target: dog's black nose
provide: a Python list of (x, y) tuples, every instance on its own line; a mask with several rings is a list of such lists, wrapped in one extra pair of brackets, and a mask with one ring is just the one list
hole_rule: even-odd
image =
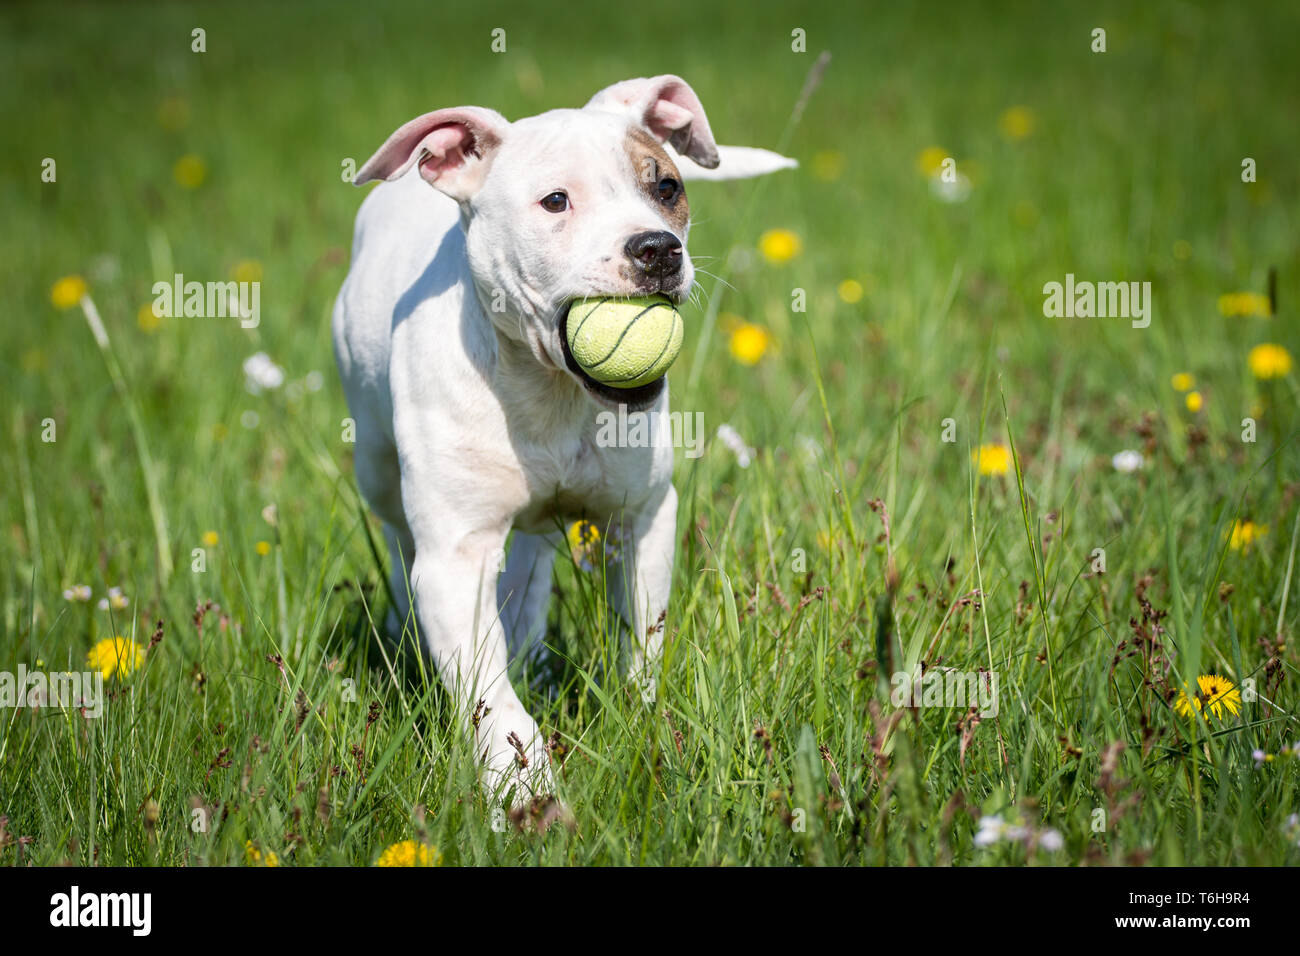
[(683, 246), (676, 236), (666, 231), (651, 231), (636, 234), (629, 239), (625, 246), (625, 254), (636, 266), (650, 276), (663, 277), (672, 275), (681, 270)]

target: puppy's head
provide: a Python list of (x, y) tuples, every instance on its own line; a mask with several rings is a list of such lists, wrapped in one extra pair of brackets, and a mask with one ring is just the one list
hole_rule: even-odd
[[(486, 311), (502, 334), (527, 344), (538, 362), (571, 375), (602, 403), (643, 407), (655, 401), (663, 390), (663, 379), (635, 389), (615, 389), (596, 382), (580, 370), (567, 349), (564, 325), (569, 306), (576, 300), (600, 296), (638, 296), (661, 293), (680, 303), (694, 283), (694, 268), (686, 249), (690, 210), (681, 170), (717, 169), (720, 155), (700, 102), (688, 84), (675, 76), (625, 81), (600, 92), (581, 110), (557, 110), (510, 123), (494, 111), (471, 106), (439, 110), (406, 123), (360, 168), (354, 182), (400, 178), (416, 165), (422, 178), (460, 204), (471, 272)], [(738, 170), (738, 177), (771, 170)]]

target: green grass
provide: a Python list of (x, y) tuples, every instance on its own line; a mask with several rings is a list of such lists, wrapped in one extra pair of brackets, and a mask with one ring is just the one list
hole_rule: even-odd
[[(0, 709), (0, 814), (9, 817), (0, 863), (213, 864), (245, 862), (247, 841), (286, 864), (371, 864), (391, 842), (422, 838), (454, 864), (1296, 863), (1297, 760), (1281, 757), (1257, 769), (1251, 751), (1279, 752), (1296, 740), (1296, 560), (1300, 486), (1296, 374), (1261, 384), (1246, 367), (1250, 347), (1272, 341), (1299, 355), (1296, 5), (1123, 4), (1088, 13), (1022, 4), (945, 11), (774, 3), (659, 4), (651, 22), (605, 3), (585, 12), (485, 1), (436, 17), (430, 4), (21, 5), (0, 14), (4, 319), (0, 327), (4, 533), (0, 535), (0, 670), (81, 668), (94, 642), (119, 634), (145, 644), (160, 619), (165, 635), (94, 720), (47, 709)], [(514, 118), (585, 99), (619, 78), (675, 71), (692, 81), (722, 142), (778, 146), (812, 58), (826, 48), (835, 58), (786, 145), (803, 169), (762, 182), (692, 186), (692, 252), (730, 286), (702, 279), (711, 305), (769, 328), (775, 347), (752, 369), (730, 358), (724, 327), (689, 309), (687, 346), (672, 375), (675, 406), (733, 426), (758, 452), (748, 469), (717, 439), (697, 461), (679, 456), (680, 532), (668, 651), (651, 708), (609, 668), (613, 645), (593, 576), (565, 562), (547, 640), (554, 654), (524, 699), (569, 751), (560, 790), (574, 823), (542, 834), (492, 827), (492, 806), (428, 665), (380, 639), (386, 599), (353, 478), (327, 324), (361, 194), (340, 180), (343, 159), (363, 160), (403, 120), (434, 107), (479, 102)], [(150, 333), (136, 323), (159, 278), (225, 279), (243, 259), (262, 264), (262, 325), (251, 332), (226, 319), (168, 319)], [(960, 728), (961, 709), (894, 709), (887, 675), (919, 662), (999, 674), (1000, 715)], [(1150, 280), (1156, 305), (1150, 329), (1118, 319), (1044, 319), (1042, 286), (1069, 273), (1090, 280)], [(1203, 724), (1177, 716), (1143, 676), (1153, 655), (1169, 665), (1168, 686), (1211, 672), (1259, 688), (1238, 716)], [(978, 816), (997, 813), (1061, 831), (1062, 850), (974, 846)], [(974, 188), (960, 205), (936, 200), (916, 162), (931, 145), (954, 157)], [(107, 363), (80, 309), (54, 309), (49, 289), (63, 275), (83, 274), (112, 342)], [(1223, 318), (1220, 294), (1263, 290), (1278, 268), (1278, 316)], [(245, 392), (241, 362), (261, 349), (287, 370), (289, 386), (257, 397)], [(131, 605), (110, 613), (60, 597), (73, 584), (123, 587)], [(792, 229), (804, 250), (783, 267), (756, 255), (761, 232)], [(998, 441), (1017, 453), (1006, 476), (973, 474), (970, 449)], [(1033, 111), (1033, 134), (1015, 142), (999, 134), (999, 115), (1016, 104)], [(1227, 529), (1248, 517), (1269, 529), (1249, 550), (1230, 549)], [(1193, 415), (1169, 382), (1175, 372), (1193, 373), (1205, 407)], [(178, 186), (172, 165), (197, 154), (208, 172), (199, 189)], [(1140, 474), (1117, 474), (1109, 457), (1125, 447), (1146, 452)], [(220, 537), (197, 574), (191, 556), (209, 530)], [(203, 833), (192, 829), (193, 807), (219, 808)], [(867, 291), (850, 305), (835, 290), (851, 277)], [(809, 54), (790, 53), (792, 28), (807, 30)], [(1095, 26), (1108, 29), (1108, 52), (1089, 52)], [(507, 53), (489, 52), (494, 27), (507, 30)], [(202, 26), (208, 52), (190, 53), (190, 30)], [(1239, 180), (1245, 156), (1258, 162), (1258, 183)], [(40, 181), (43, 158), (57, 160), (57, 184)], [(792, 289), (806, 290), (807, 312), (791, 312)], [(1106, 573), (1091, 573), (1094, 548), (1105, 548)], [(1253, 408), (1259, 440), (1239, 438)]]

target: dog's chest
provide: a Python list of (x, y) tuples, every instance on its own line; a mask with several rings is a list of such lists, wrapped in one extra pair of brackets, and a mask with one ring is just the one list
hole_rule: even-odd
[(599, 521), (621, 516), (622, 511), (637, 511), (657, 485), (671, 476), (672, 452), (668, 449), (665, 463), (663, 449), (602, 446), (595, 433), (579, 433), (521, 449), (520, 461), (529, 491), (529, 502), (516, 516), (514, 525), (521, 530), (536, 532), (554, 530), (557, 521), (565, 522), (582, 518)]

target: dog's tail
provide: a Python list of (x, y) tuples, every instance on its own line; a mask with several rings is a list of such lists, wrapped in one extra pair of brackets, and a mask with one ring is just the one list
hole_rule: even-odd
[(721, 145), (717, 147), (719, 162), (716, 168), (708, 169), (679, 154), (670, 145), (665, 144), (683, 178), (689, 181), (718, 181), (751, 178), (799, 166), (797, 161), (766, 149), (750, 147)]

